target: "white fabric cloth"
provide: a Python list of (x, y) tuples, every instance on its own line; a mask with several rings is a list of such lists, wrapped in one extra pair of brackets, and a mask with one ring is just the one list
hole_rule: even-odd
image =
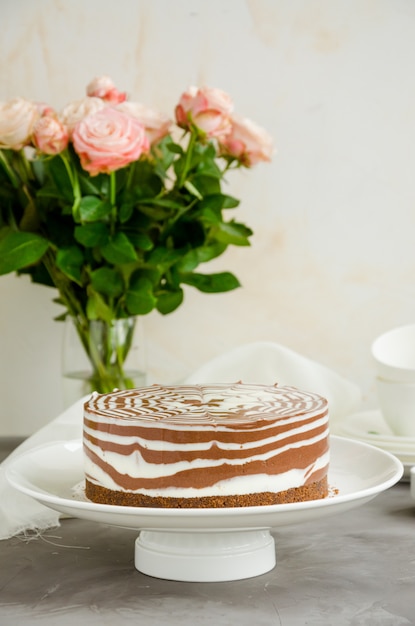
[(79, 439), (82, 435), (82, 406), (86, 398), (82, 398), (53, 420), (27, 439), (6, 458), (0, 466), (0, 540), (9, 538), (19, 533), (27, 531), (36, 531), (40, 532), (59, 525), (59, 513), (52, 510), (12, 487), (7, 480), (6, 475), (7, 468), (18, 455), (49, 442)]
[[(186, 379), (185, 383), (232, 382), (252, 382), (268, 384), (290, 385), (306, 391), (313, 391), (327, 398), (329, 406), (331, 429), (334, 433), (338, 421), (356, 410), (361, 402), (361, 395), (358, 387), (329, 369), (281, 345), (269, 342), (257, 342), (244, 345), (211, 360)], [(81, 398), (63, 413), (30, 437), (13, 452), (0, 466), (0, 539), (6, 539), (25, 531), (41, 532), (59, 525), (59, 514), (13, 488), (8, 482), (6, 476), (6, 469), (18, 455), (46, 443), (65, 440), (78, 439), (82, 438), (83, 404), (87, 398)]]

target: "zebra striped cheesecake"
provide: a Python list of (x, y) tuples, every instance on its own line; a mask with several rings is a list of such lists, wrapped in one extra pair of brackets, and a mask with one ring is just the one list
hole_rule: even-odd
[(288, 387), (239, 383), (231, 384), (174, 385), (170, 386), (157, 385), (99, 395), (94, 393), (84, 406), (83, 446), (84, 450), (86, 495), (92, 502), (143, 507), (242, 507), (306, 501), (326, 497), (328, 493), (329, 437), (327, 400), (317, 394)]

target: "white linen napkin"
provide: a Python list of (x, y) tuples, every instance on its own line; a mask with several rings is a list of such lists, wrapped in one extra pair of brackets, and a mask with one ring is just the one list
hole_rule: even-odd
[(59, 525), (60, 514), (39, 503), (35, 500), (12, 487), (6, 479), (6, 470), (8, 466), (18, 455), (44, 444), (55, 441), (63, 441), (82, 438), (82, 432), (83, 404), (87, 398), (85, 396), (76, 402), (59, 416), (43, 427), (27, 439), (6, 458), (0, 466), (0, 540), (9, 538), (19, 533), (29, 531), (40, 532)]
[[(335, 433), (336, 422), (357, 409), (361, 401), (361, 395), (357, 386), (329, 369), (281, 345), (270, 342), (257, 342), (241, 346), (211, 360), (183, 381), (190, 384), (214, 382), (249, 382), (268, 384), (290, 385), (306, 391), (313, 391), (328, 398), (331, 429)], [(87, 397), (80, 399), (59, 416), (30, 437), (13, 452), (0, 466), (0, 539), (6, 539), (22, 532), (32, 531), (40, 533), (50, 528), (59, 526), (59, 514), (13, 488), (8, 482), (5, 475), (6, 468), (20, 454), (40, 445), (51, 442), (82, 438), (83, 405)]]

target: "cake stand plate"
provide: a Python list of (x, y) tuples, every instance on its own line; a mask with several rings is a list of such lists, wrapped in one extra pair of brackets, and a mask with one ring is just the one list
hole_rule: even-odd
[(8, 466), (6, 474), (9, 481), (18, 490), (50, 508), (67, 515), (110, 525), (138, 530), (139, 535), (135, 543), (135, 566), (141, 572), (158, 578), (192, 582), (217, 582), (250, 578), (270, 571), (276, 564), (274, 539), (271, 534), (271, 529), (314, 520), (328, 515), (342, 512), (365, 503), (400, 480), (403, 473), (402, 463), (392, 454), (368, 444), (335, 436), (330, 436), (331, 456), (329, 475), (330, 495), (326, 498), (307, 502), (239, 508), (205, 509), (168, 509), (118, 506), (92, 503), (86, 499), (83, 490), (83, 453), (81, 440), (54, 442), (40, 446), (18, 456)]

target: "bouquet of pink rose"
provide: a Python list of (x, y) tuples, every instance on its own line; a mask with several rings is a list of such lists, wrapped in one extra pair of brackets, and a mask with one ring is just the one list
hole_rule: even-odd
[(106, 76), (94, 80), (88, 85), (86, 98), (71, 103), (58, 113), (48, 106), (19, 98), (0, 104), (0, 275), (12, 272), (29, 274), (34, 282), (55, 287), (59, 292), (58, 302), (66, 308), (62, 317), (69, 315), (74, 319), (84, 347), (88, 351), (88, 325), (91, 320), (100, 320), (108, 324), (117, 319), (146, 314), (155, 309), (166, 315), (183, 302), (183, 285), (190, 285), (204, 292), (222, 292), (236, 288), (240, 283), (230, 272), (208, 274), (195, 271), (199, 265), (221, 255), (229, 245), (249, 245), (250, 228), (233, 219), (226, 219), (227, 210), (237, 207), (240, 201), (222, 192), (221, 183), (228, 171), (241, 166), (248, 168), (257, 163), (271, 159), (272, 145), (269, 136), (251, 121), (234, 116), (232, 102), (228, 95), (217, 89), (192, 87), (182, 95), (175, 109), (175, 124), (169, 118), (135, 102), (129, 102)]

